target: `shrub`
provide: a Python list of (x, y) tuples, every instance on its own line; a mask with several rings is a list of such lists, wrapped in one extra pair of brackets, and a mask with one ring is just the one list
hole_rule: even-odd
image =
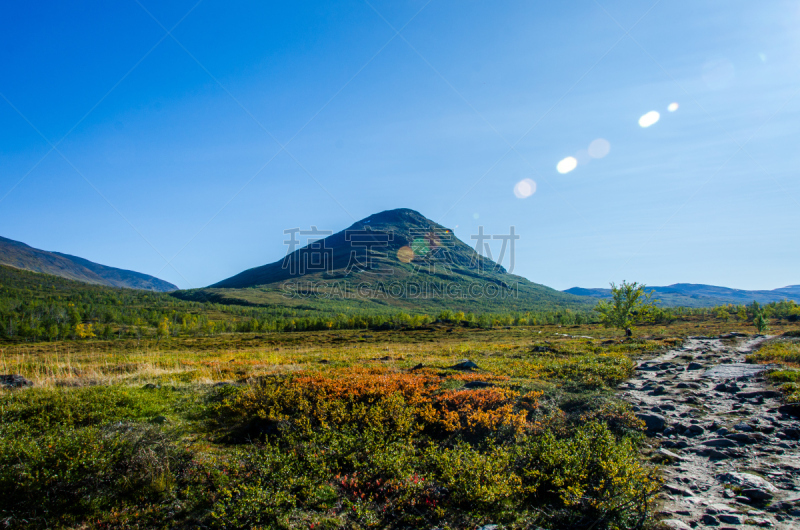
[(187, 471), (191, 459), (189, 453), (171, 436), (152, 425), (119, 424), (109, 427), (57, 427), (42, 435), (33, 435), (21, 426), (4, 426), (0, 446), (0, 509), (3, 519), (21, 520), (52, 527), (57, 519), (65, 524), (108, 511), (129, 501), (142, 505), (161, 502), (172, 496), (180, 478)]

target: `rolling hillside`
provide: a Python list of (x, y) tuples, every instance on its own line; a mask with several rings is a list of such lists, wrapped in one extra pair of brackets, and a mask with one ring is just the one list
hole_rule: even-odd
[(37, 249), (23, 243), (6, 238), (0, 237), (0, 264), (35, 272), (45, 273), (91, 284), (163, 292), (178, 290), (177, 286), (149, 275), (127, 270), (101, 265), (82, 258), (56, 252), (50, 252)]

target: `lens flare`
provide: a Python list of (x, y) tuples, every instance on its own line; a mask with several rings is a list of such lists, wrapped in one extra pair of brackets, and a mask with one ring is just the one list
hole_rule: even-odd
[(414, 258), (415, 253), (412, 248), (408, 246), (404, 246), (397, 250), (397, 257), (400, 262), (405, 263), (410, 263)]
[(577, 158), (570, 156), (559, 161), (556, 167), (557, 171), (562, 174), (565, 174), (570, 172), (576, 168), (578, 163)]
[(641, 116), (638, 122), (642, 128), (646, 128), (651, 126), (659, 121), (660, 117), (660, 113), (656, 111), (651, 111)]
[(535, 193), (537, 187), (536, 182), (531, 179), (523, 179), (517, 183), (514, 187), (514, 193), (516, 197), (521, 199), (529, 197)]
[(668, 105), (667, 110), (670, 112), (674, 112), (678, 110), (679, 106), (680, 105), (676, 102), (673, 102)]
[(603, 158), (609, 154), (610, 150), (610, 143), (606, 140), (602, 138), (598, 138), (591, 142), (588, 148), (588, 152), (590, 157), (597, 159)]
[(414, 255), (425, 256), (430, 252), (430, 247), (427, 240), (424, 238), (417, 238), (413, 240), (411, 245), (411, 249)]

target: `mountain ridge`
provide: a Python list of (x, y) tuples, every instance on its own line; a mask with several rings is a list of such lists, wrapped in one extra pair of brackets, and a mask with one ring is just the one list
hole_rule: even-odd
[(99, 264), (83, 258), (62, 253), (46, 251), (32, 247), (24, 243), (0, 236), (0, 264), (34, 272), (45, 273), (90, 284), (162, 292), (169, 292), (179, 289), (175, 285), (155, 277), (146, 274)]
[[(756, 301), (762, 304), (781, 301), (786, 299), (800, 302), (800, 285), (792, 285), (771, 290), (745, 290), (705, 284), (678, 283), (665, 286), (647, 286), (646, 290), (655, 292), (654, 297), (660, 299), (660, 305), (669, 306), (706, 307), (731, 303), (736, 304), (747, 304)], [(563, 292), (580, 296), (586, 296), (598, 299), (611, 298), (611, 288), (588, 288), (574, 287), (563, 291)]]

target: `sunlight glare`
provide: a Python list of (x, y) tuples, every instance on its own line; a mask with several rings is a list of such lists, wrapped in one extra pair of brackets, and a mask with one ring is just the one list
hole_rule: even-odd
[(527, 178), (518, 182), (514, 187), (514, 193), (516, 197), (521, 199), (529, 197), (535, 193), (537, 187), (536, 182), (531, 179)]
[(658, 122), (660, 118), (660, 114), (656, 111), (651, 111), (641, 116), (638, 122), (641, 127), (645, 128), (649, 127)]
[(673, 102), (668, 105), (667, 110), (670, 112), (674, 112), (679, 109), (679, 105), (677, 102)]
[(577, 167), (578, 162), (576, 158), (570, 156), (563, 159), (557, 164), (556, 168), (559, 173), (564, 174), (569, 173)]
[(606, 140), (602, 138), (599, 138), (592, 141), (589, 146), (588, 149), (589, 156), (596, 159), (601, 159), (608, 155), (610, 151), (610, 143)]

